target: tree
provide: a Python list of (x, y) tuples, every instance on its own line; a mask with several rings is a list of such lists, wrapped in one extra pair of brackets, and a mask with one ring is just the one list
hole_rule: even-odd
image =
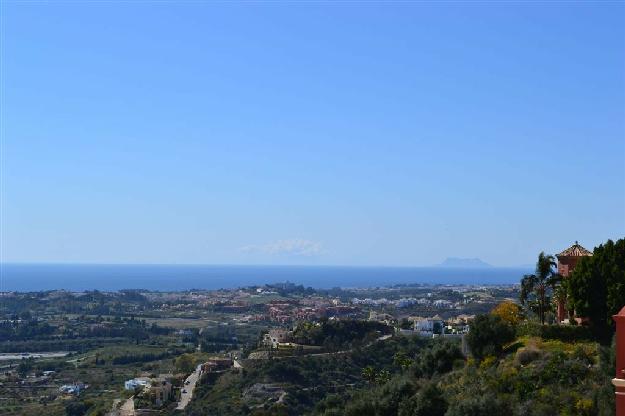
[(489, 355), (496, 356), (501, 354), (504, 345), (511, 342), (515, 339), (515, 329), (503, 321), (500, 317), (492, 315), (478, 315), (470, 324), (470, 330), (466, 337), (467, 343), (474, 357), (480, 360)]
[(193, 357), (189, 354), (184, 354), (182, 355), (176, 359), (175, 364), (179, 372), (184, 373), (191, 373), (194, 369), (195, 366)]
[(541, 251), (538, 257), (535, 274), (529, 275), (525, 275), (521, 281), (521, 287), (520, 300), (523, 305), (530, 303), (530, 296), (533, 295), (540, 320), (544, 326), (545, 320), (545, 315), (549, 306), (549, 301), (548, 297), (549, 291), (553, 291), (555, 287), (561, 280), (561, 276), (555, 271), (556, 265), (555, 259), (553, 255), (548, 255)]
[(447, 410), (447, 403), (443, 395), (443, 392), (433, 383), (428, 383), (415, 395), (402, 403), (399, 414), (401, 416), (444, 416)]
[(17, 368), (17, 372), (22, 378), (26, 376), (26, 375), (32, 368), (32, 361), (29, 357), (29, 359), (22, 358)]
[(615, 242), (610, 240), (594, 249), (593, 255), (581, 259), (568, 279), (566, 284), (569, 305), (575, 310), (576, 315), (590, 318), (591, 324), (601, 330), (607, 330), (613, 327), (612, 315), (616, 314), (625, 304), (625, 239), (620, 239)]
[(377, 383), (381, 385), (386, 383), (390, 380), (391, 376), (389, 371), (387, 370), (382, 370), (376, 374), (375, 379), (376, 383)]
[(361, 373), (362, 377), (368, 382), (371, 383), (375, 381), (376, 375), (375, 370), (372, 366), (368, 366), (364, 368), (363, 369)]
[(413, 322), (412, 322), (405, 318), (404, 318), (400, 321), (399, 326), (399, 328), (402, 329), (412, 329), (414, 325)]
[(412, 359), (407, 358), (404, 352), (397, 352), (394, 356), (394, 364), (399, 367), (403, 370), (405, 370), (410, 367), (413, 363)]
[(65, 406), (65, 412), (67, 416), (81, 416), (86, 414), (88, 410), (92, 407), (93, 403), (89, 401), (84, 401), (74, 400), (66, 403)]
[(440, 341), (435, 343), (429, 348), (423, 349), (417, 356), (413, 365), (413, 372), (416, 377), (430, 378), (437, 374), (443, 374), (451, 371), (458, 360), (463, 360), (464, 356), (457, 343), (452, 341)]
[(523, 319), (523, 315), (521, 307), (517, 304), (511, 301), (504, 301), (496, 306), (490, 313), (501, 318), (505, 322), (511, 325), (516, 325)]

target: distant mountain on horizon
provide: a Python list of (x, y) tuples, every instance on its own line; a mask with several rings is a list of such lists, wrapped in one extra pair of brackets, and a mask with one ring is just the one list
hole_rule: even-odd
[(489, 268), (494, 267), (478, 258), (463, 258), (449, 257), (441, 263), (437, 265), (440, 267), (454, 267), (477, 268)]

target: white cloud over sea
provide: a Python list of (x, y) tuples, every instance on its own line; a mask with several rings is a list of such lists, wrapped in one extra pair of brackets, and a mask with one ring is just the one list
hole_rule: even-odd
[(238, 250), (245, 253), (257, 254), (276, 255), (298, 257), (312, 257), (320, 255), (324, 252), (322, 244), (318, 242), (299, 238), (292, 239), (285, 239), (259, 245), (250, 245), (242, 247)]

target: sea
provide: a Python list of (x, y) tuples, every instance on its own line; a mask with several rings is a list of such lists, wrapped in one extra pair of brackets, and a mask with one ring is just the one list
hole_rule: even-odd
[(495, 267), (481, 268), (439, 267), (358, 267), (336, 266), (251, 266), (185, 265), (59, 264), (33, 264), (1, 263), (0, 268), (0, 291), (10, 291), (25, 292), (62, 289), (72, 291), (98, 290), (103, 291), (115, 291), (125, 289), (143, 289), (153, 291), (177, 291), (200, 289), (206, 290), (254, 286), (266, 284), (289, 282), (319, 289), (338, 287), (346, 288), (365, 287), (380, 287), (404, 284), (459, 285), (501, 285), (518, 283), (523, 275), (530, 272), (530, 268), (501, 268)]

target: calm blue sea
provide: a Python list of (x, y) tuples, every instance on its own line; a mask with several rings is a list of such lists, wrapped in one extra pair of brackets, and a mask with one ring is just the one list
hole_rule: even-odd
[(0, 264), (0, 291), (32, 291), (62, 289), (74, 291), (91, 290), (113, 291), (123, 289), (144, 289), (166, 291), (196, 289), (232, 288), (288, 281), (316, 288), (347, 287), (371, 287), (413, 283), (442, 284), (507, 284), (519, 282), (521, 276), (530, 270), (521, 268), (475, 268), (471, 269), (420, 267), (342, 267), (292, 266), (223, 266), (201, 265), (96, 265), (60, 264)]

